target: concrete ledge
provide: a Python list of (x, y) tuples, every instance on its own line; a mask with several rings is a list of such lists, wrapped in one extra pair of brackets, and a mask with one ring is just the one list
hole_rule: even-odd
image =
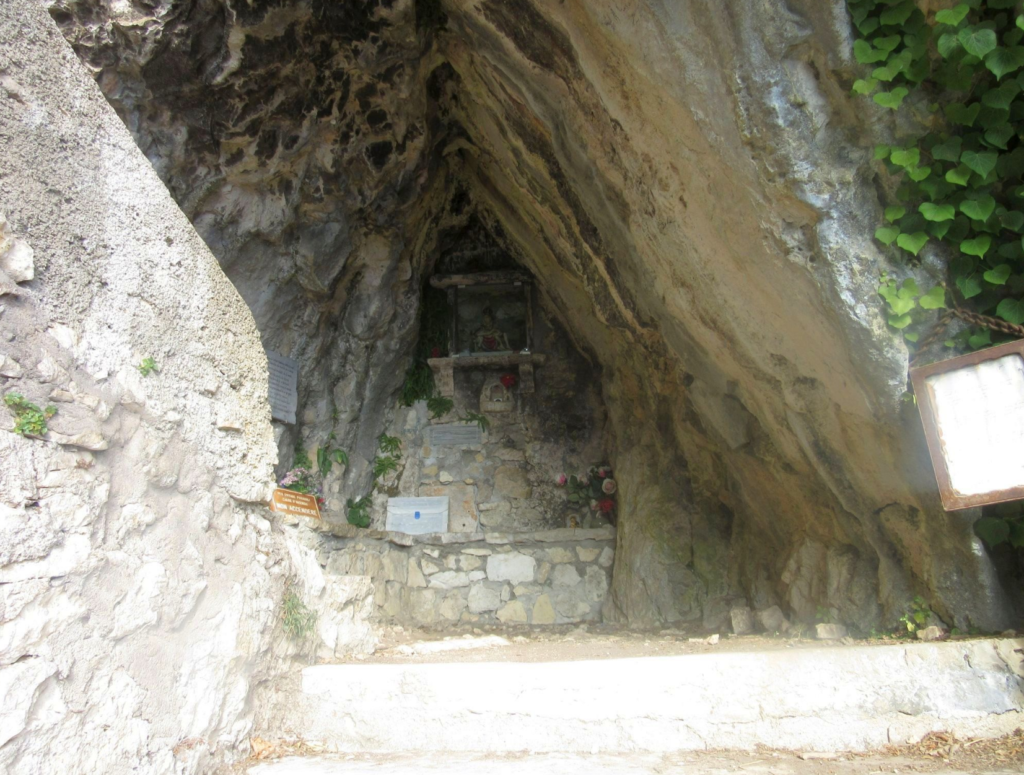
[(498, 532), (452, 533), (438, 533), (415, 535), (386, 531), (359, 528), (346, 524), (332, 524), (308, 519), (307, 524), (320, 532), (327, 533), (338, 538), (386, 541), (399, 546), (430, 545), (442, 546), (446, 545), (485, 542), (490, 544), (547, 543), (564, 543), (614, 540), (616, 533), (614, 526), (587, 529), (581, 528), (563, 528), (547, 530), (509, 533)]
[(330, 750), (360, 752), (445, 751), (496, 752), (670, 752), (683, 750), (777, 748), (813, 750), (872, 750), (890, 743), (913, 742), (932, 730), (948, 730), (962, 736), (992, 736), (1009, 733), (1024, 722), (1023, 640), (1001, 640), (700, 655), (617, 660), (540, 663), (329, 665), (309, 667), (302, 672), (301, 691), (280, 696), (267, 736), (297, 737), (324, 744)]

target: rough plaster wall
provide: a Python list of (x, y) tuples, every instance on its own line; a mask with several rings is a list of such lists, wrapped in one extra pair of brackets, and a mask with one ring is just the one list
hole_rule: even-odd
[[(609, 616), (637, 624), (700, 619), (738, 596), (759, 607), (779, 603), (804, 620), (826, 605), (862, 629), (895, 621), (918, 592), (950, 623), (998, 630), (1009, 624), (1008, 605), (971, 527), (975, 513), (944, 514), (938, 502), (916, 415), (902, 401), (907, 353), (887, 331), (876, 300), (877, 273), (886, 266), (870, 241), (879, 213), (868, 146), (894, 126), (848, 93), (853, 79), (850, 26), (842, 0), (745, 1), (441, 0), (448, 21), (441, 29), (415, 31), (412, 0), (327, 4), (314, 0), (114, 4), (103, 0), (56, 0), (55, 18), (254, 309), (263, 335), (306, 363), (302, 438), (316, 442), (333, 428), (354, 457), (341, 495), (361, 495), (374, 439), (384, 424), (415, 333), (416, 292), (444, 224), (462, 217), (457, 201), (469, 200), (500, 242), (536, 275), (548, 309), (556, 311), (580, 350), (593, 354), (601, 370), (621, 490), (617, 561)], [(303, 280), (308, 255), (317, 256), (326, 292)], [(392, 144), (383, 166), (372, 163), (376, 142)], [(244, 289), (252, 282), (269, 290), (257, 299)], [(370, 126), (377, 108), (387, 121)]]
[[(0, 204), (10, 229), (34, 249), (35, 279), (0, 297), (0, 352), (5, 357), (0, 392), (19, 392), (41, 406), (52, 402), (58, 409), (45, 440), (18, 437), (6, 408), (0, 413), (0, 770), (12, 773), (195, 773), (245, 744), (251, 723), (250, 688), (267, 670), (282, 576), (289, 567), (281, 538), (253, 502), (263, 499), (277, 457), (268, 415), (266, 363), (252, 316), (37, 0), (6, 0), (0, 7)], [(134, 367), (146, 357), (154, 358), (161, 371), (144, 379)]]

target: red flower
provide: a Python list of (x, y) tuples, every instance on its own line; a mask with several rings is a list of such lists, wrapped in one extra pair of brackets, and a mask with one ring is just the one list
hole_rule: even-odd
[(431, 349), (431, 358), (441, 358), (441, 351), (439, 347), (436, 346)]
[(605, 514), (609, 513), (614, 510), (615, 504), (615, 500), (608, 498), (599, 501), (598, 505), (601, 512)]
[(511, 373), (506, 373), (500, 377), (500, 381), (506, 389), (511, 389), (516, 385), (518, 380), (516, 375)]

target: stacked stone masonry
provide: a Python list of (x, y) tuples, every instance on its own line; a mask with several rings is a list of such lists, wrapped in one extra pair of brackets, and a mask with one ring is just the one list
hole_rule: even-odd
[(421, 627), (441, 627), (460, 624), (552, 625), (599, 621), (609, 586), (614, 556), (614, 529), (560, 529), (533, 533), (417, 536), (367, 531), (344, 538), (329, 539), (319, 555), (329, 575), (368, 576), (374, 583), (375, 618), (381, 622)]

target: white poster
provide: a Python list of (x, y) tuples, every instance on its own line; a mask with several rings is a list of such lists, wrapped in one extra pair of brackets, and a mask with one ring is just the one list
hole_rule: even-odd
[(927, 377), (926, 383), (932, 394), (942, 450), (953, 490), (964, 497), (1024, 486), (1024, 359), (1014, 354), (976, 365)]

